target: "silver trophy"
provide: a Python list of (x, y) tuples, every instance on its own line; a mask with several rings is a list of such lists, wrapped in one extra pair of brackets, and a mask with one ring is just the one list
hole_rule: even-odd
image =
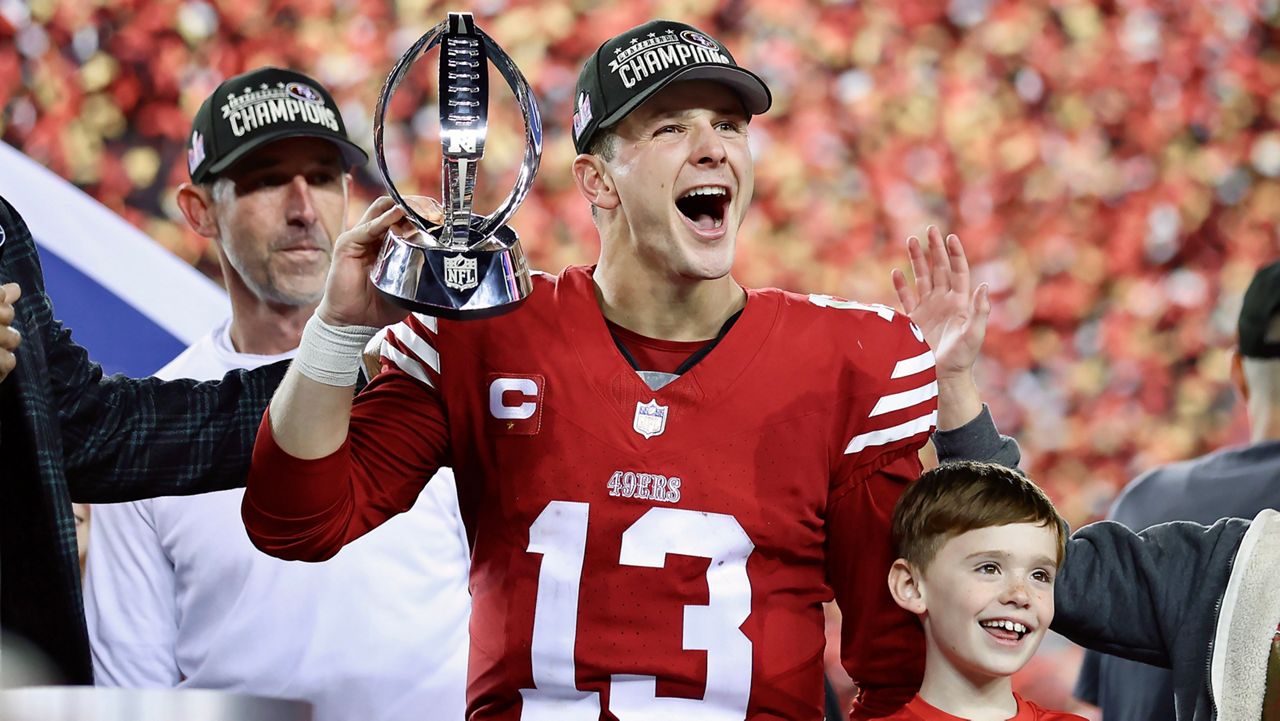
[[(389, 231), (370, 278), (377, 289), (395, 303), (410, 310), (447, 318), (481, 318), (501, 314), (518, 306), (533, 290), (529, 273), (516, 233), (506, 224), (530, 191), (541, 158), (542, 132), (539, 109), (529, 84), (509, 56), (475, 24), (471, 13), (448, 13), (448, 19), (423, 35), (399, 60), (386, 80), (375, 113), (374, 154), (388, 192), (416, 228), (404, 236)], [(441, 48), (439, 70), (441, 143), (443, 151), (442, 202), (445, 222), (436, 226), (417, 213), (403, 198), (390, 178), (383, 148), (384, 119), (391, 97), (413, 64), (438, 44)], [(472, 213), (477, 163), (483, 155), (487, 131), (488, 65), (491, 58), (519, 103), (526, 131), (525, 153), (513, 189), (499, 207), (487, 217)]]

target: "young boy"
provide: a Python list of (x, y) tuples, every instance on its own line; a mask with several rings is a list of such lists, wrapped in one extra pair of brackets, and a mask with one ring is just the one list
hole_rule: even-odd
[(1010, 676), (1028, 662), (1047, 631), (1054, 615), (1054, 579), (1063, 560), (1067, 538), (1066, 525), (1044, 492), (1013, 470), (988, 463), (947, 463), (928, 472), (904, 492), (896, 506), (892, 523), (893, 538), (900, 557), (889, 570), (889, 588), (897, 604), (920, 617), (926, 636), (926, 669), (921, 689), (911, 702), (886, 720), (923, 721), (1084, 721), (1080, 716), (1041, 709), (1012, 692)]

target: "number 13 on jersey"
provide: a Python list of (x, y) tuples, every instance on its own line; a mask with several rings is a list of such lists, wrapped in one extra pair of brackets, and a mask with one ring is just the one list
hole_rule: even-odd
[[(709, 604), (683, 607), (683, 649), (706, 651), (706, 688), (702, 699), (658, 697), (654, 676), (613, 674), (610, 680), (609, 712), (622, 721), (644, 721), (675, 718), (723, 721), (740, 721), (745, 718), (751, 690), (752, 644), (740, 628), (751, 612), (751, 588), (745, 565), (755, 546), (734, 516), (668, 508), (651, 508), (622, 534), (620, 565), (663, 569), (668, 553), (711, 559), (706, 575)], [(598, 721), (602, 711), (598, 692), (577, 690), (574, 660), (581, 584), (589, 518), (589, 503), (551, 501), (531, 526), (528, 553), (542, 555), (530, 652), (534, 688), (521, 690), (523, 704), (522, 721)]]

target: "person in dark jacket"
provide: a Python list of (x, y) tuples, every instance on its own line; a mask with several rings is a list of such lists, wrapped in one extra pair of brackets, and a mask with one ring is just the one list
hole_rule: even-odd
[(92, 674), (83, 608), (72, 502), (111, 503), (165, 495), (183, 495), (243, 485), (258, 424), (286, 364), (230, 373), (219, 382), (139, 380), (105, 375), (54, 316), (31, 234), (16, 209), (0, 197), (0, 283), (5, 286), (0, 302), (0, 621), (6, 633), (25, 638), (51, 659), (64, 682), (92, 683)]
[[(1231, 378), (1247, 406), (1250, 425), (1250, 444), (1220, 450), (1201, 457), (1151, 469), (1128, 484), (1112, 508), (1109, 518), (1136, 530), (1167, 521), (1181, 520), (1209, 524), (1222, 517), (1251, 517), (1266, 508), (1280, 508), (1280, 261), (1259, 269), (1244, 295), (1238, 321), (1238, 343), (1232, 364)], [(1092, 652), (1086, 654), (1074, 695), (1103, 709), (1103, 721), (1166, 721), (1174, 716), (1172, 680), (1167, 670)]]
[(1094, 650), (1170, 669), (1176, 721), (1271, 721), (1280, 717), (1277, 699), (1280, 683), (1274, 672), (1268, 677), (1268, 665), (1280, 620), (1280, 513), (1267, 509), (1250, 521), (1225, 518), (1208, 527), (1190, 522), (1170, 522), (1136, 533), (1118, 523), (1105, 520), (1082, 528), (1072, 535), (1055, 587), (1056, 614), (1052, 628), (1073, 641)]

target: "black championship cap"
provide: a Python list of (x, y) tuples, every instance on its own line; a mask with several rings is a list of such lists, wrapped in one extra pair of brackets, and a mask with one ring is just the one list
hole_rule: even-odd
[(202, 183), (226, 169), (253, 150), (279, 139), (293, 137), (314, 137), (332, 141), (339, 149), (348, 168), (360, 166), (367, 162), (367, 154), (348, 139), (342, 118), (332, 96), (317, 82), (304, 74), (280, 68), (264, 67), (231, 78), (221, 83), (201, 105), (194, 118), (187, 146), (189, 175), (194, 182)]
[(750, 116), (765, 113), (771, 105), (771, 93), (763, 81), (755, 74), (738, 66), (726, 47), (710, 36), (687, 24), (663, 20), (655, 20), (627, 31), (605, 42), (584, 64), (576, 85), (573, 130), (575, 147), (579, 153), (586, 152), (598, 129), (611, 127), (661, 89), (678, 80), (707, 80), (722, 83), (737, 93)]
[(1262, 268), (1257, 273), (1245, 293), (1238, 322), (1239, 350), (1241, 355), (1256, 358), (1280, 358), (1280, 338), (1274, 334), (1268, 340), (1268, 333), (1274, 327), (1280, 326), (1280, 281), (1280, 260)]

